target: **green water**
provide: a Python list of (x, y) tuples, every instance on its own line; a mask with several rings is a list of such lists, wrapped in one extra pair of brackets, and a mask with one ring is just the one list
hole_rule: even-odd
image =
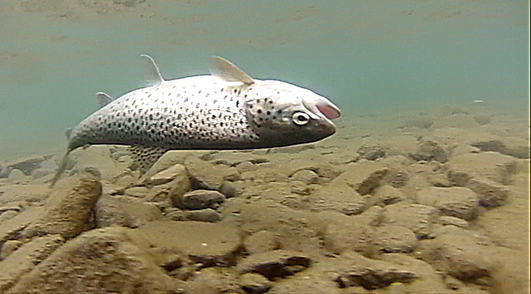
[(116, 96), (147, 83), (144, 62), (137, 56), (141, 53), (148, 53), (155, 57), (166, 78), (174, 78), (207, 72), (207, 57), (211, 55), (224, 56), (255, 77), (280, 79), (310, 88), (328, 97), (346, 111), (343, 120), (348, 120), (360, 113), (434, 106), (447, 103), (469, 103), (477, 98), (498, 105), (527, 109), (529, 104), (528, 79), (529, 1), (307, 1), (161, 1), (151, 0), (135, 5), (136, 1), (40, 0), (19, 1), (0, 1), (0, 157), (6, 157), (28, 153), (39, 153), (62, 150), (65, 144), (64, 130), (74, 125), (96, 109), (95, 91), (104, 91)]

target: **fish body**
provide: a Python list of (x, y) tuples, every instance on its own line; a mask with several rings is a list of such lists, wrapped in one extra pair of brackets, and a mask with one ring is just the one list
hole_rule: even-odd
[(158, 81), (155, 85), (134, 90), (114, 99), (103, 93), (98, 93), (98, 99), (103, 107), (79, 123), (68, 135), (69, 139), (67, 154), (81, 146), (101, 144), (113, 144), (134, 145), (137, 151), (135, 160), (146, 161), (146, 151), (153, 156), (141, 165), (142, 169), (149, 168), (165, 151), (183, 149), (194, 150), (251, 149), (277, 147), (318, 141), (335, 133), (335, 126), (331, 120), (340, 116), (340, 110), (326, 98), (306, 89), (282, 81), (253, 79), (231, 63), (219, 57), (211, 58), (211, 75), (192, 76), (173, 80), (164, 80), (157, 66), (151, 57), (144, 55), (151, 63)]

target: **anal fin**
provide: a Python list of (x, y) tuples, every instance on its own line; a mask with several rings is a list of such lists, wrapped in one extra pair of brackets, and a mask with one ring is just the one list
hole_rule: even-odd
[(129, 153), (131, 157), (132, 162), (129, 168), (132, 170), (139, 170), (142, 175), (146, 173), (155, 163), (160, 157), (166, 153), (168, 149), (160, 147), (153, 147), (137, 145), (132, 145), (134, 146), (129, 147)]

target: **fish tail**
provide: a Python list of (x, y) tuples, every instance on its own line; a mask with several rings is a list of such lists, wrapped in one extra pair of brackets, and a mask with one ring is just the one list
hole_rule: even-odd
[(66, 169), (68, 160), (68, 156), (70, 152), (70, 150), (68, 150), (63, 156), (60, 161), (58, 165), (58, 167), (54, 176), (52, 179), (49, 187), (52, 188), (56, 183), (59, 179)]

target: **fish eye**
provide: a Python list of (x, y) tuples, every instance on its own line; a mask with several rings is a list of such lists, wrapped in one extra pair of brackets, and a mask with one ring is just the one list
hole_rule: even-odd
[(309, 115), (303, 112), (295, 112), (292, 117), (292, 119), (295, 124), (300, 126), (308, 124), (308, 123), (310, 120), (310, 119)]

